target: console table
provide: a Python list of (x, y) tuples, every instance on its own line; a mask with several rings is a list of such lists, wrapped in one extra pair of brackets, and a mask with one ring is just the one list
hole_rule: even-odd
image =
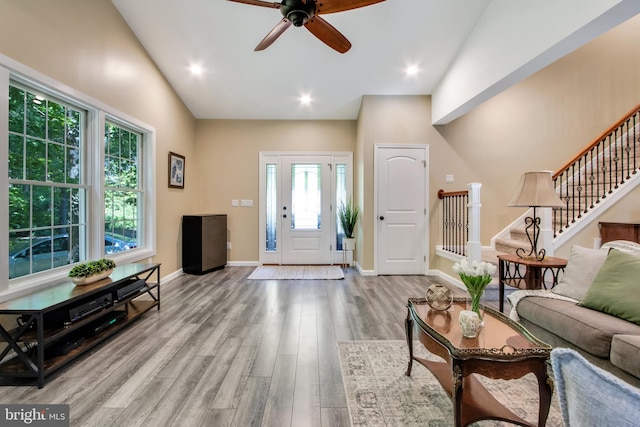
[[(547, 288), (544, 281), (546, 274), (550, 272), (552, 281), (551, 287), (555, 286), (558, 282), (559, 274), (566, 266), (568, 261), (566, 259), (553, 257), (545, 257), (542, 261), (534, 259), (524, 259), (514, 254), (507, 254), (503, 255), (498, 255), (499, 263), (499, 274), (498, 278), (499, 286), (499, 310), (503, 313), (504, 305), (504, 284), (521, 289), (538, 289)], [(520, 269), (520, 266), (524, 266), (525, 270), (524, 274)]]
[[(160, 308), (160, 264), (149, 264), (133, 263), (117, 266), (109, 277), (87, 285), (79, 286), (68, 280), (47, 288), (0, 304), (0, 342), (6, 344), (0, 354), (0, 377), (3, 383), (21, 384), (35, 381), (40, 389), (44, 386), (45, 377), (51, 374), (109, 338), (154, 307)], [(13, 323), (15, 328), (5, 327)]]

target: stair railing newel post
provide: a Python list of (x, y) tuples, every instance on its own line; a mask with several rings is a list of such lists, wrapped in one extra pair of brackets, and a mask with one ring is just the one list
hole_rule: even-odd
[(480, 262), (482, 257), (482, 247), (480, 239), (480, 218), (482, 205), (480, 199), (480, 192), (482, 185), (481, 183), (467, 183), (468, 193), (468, 202), (467, 206), (468, 212), (468, 230), (467, 253), (467, 258), (471, 261), (475, 261)]

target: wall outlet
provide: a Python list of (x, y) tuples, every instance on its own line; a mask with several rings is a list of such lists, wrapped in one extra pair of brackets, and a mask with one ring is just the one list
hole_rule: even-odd
[(227, 250), (231, 250), (232, 246), (231, 242), (227, 242)]

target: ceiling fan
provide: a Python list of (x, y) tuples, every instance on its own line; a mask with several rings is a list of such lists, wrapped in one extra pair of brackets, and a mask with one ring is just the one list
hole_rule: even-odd
[(293, 24), (296, 27), (304, 26), (314, 35), (328, 46), (341, 53), (345, 53), (352, 47), (348, 39), (319, 15), (345, 11), (371, 5), (386, 0), (284, 0), (280, 3), (260, 0), (228, 0), (251, 5), (280, 9), (283, 18), (261, 42), (256, 46), (255, 51), (260, 51), (267, 48)]

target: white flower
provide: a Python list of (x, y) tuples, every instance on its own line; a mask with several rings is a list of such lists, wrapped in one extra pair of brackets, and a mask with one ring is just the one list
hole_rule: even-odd
[(455, 263), (453, 267), (453, 271), (458, 274), (463, 274), (467, 276), (474, 277), (489, 275), (490, 276), (494, 274), (496, 270), (496, 266), (490, 263), (473, 261), (470, 264), (466, 258), (460, 261), (459, 263)]

